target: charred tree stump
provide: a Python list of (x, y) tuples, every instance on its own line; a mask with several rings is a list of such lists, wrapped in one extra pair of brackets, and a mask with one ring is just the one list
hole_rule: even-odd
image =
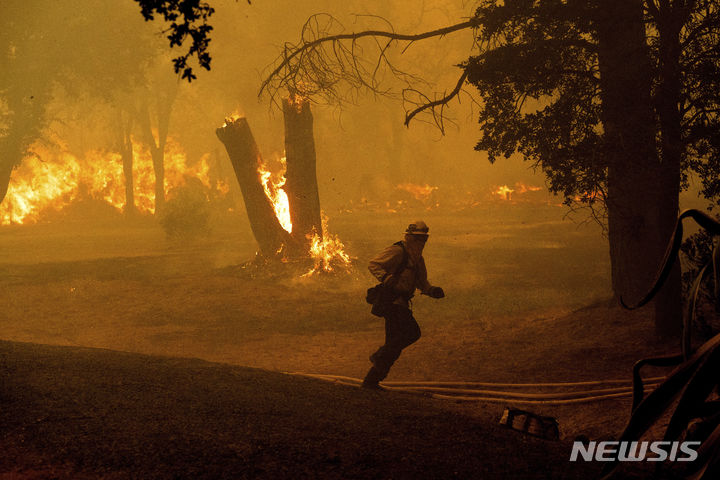
[(291, 248), (295, 242), (291, 237), (282, 227), (277, 218), (271, 202), (265, 194), (259, 175), (258, 168), (261, 163), (261, 156), (246, 118), (239, 118), (216, 130), (217, 136), (225, 146), (240, 186), (252, 231), (258, 243), (261, 254), (268, 259), (277, 258), (284, 247)]
[(288, 196), (290, 213), (293, 226), (292, 236), (299, 245), (308, 246), (313, 233), (322, 236), (320, 204), (316, 172), (316, 154), (313, 133), (313, 119), (310, 109), (310, 103), (297, 95), (283, 100), (283, 108), (285, 135), (286, 165), (287, 165), (285, 190)]
[(287, 196), (290, 220), (292, 227), (290, 233), (284, 229), (277, 216), (271, 199), (266, 195), (260, 174), (262, 159), (246, 119), (230, 120), (216, 132), (228, 153), (241, 189), (252, 230), (259, 245), (262, 256), (267, 259), (280, 259), (301, 264), (310, 258), (310, 244), (314, 233), (322, 238), (322, 224), (316, 172), (316, 155), (313, 134), (313, 120), (309, 104), (296, 96), (283, 100), (283, 108), (285, 132), (286, 162), (285, 182), (282, 188)]

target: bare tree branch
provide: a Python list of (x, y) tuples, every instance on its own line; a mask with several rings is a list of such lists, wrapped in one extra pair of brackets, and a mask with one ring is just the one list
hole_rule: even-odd
[(316, 103), (322, 102), (339, 106), (348, 102), (354, 103), (361, 92), (379, 96), (402, 99), (406, 106), (406, 125), (421, 112), (432, 112), (433, 122), (444, 132), (443, 119), (444, 104), (458, 96), (467, 77), (463, 74), (462, 79), (450, 94), (433, 99), (421, 92), (431, 89), (430, 84), (420, 76), (404, 69), (397, 64), (398, 55), (403, 55), (408, 47), (421, 40), (442, 37), (448, 34), (466, 29), (479, 28), (480, 19), (475, 17), (460, 23), (415, 34), (397, 33), (385, 18), (373, 16), (369, 18), (383, 22), (380, 28), (375, 28), (353, 33), (343, 33), (344, 27), (333, 17), (327, 14), (317, 14), (308, 19), (302, 29), (300, 41), (296, 44), (286, 43), (283, 52), (268, 69), (269, 73), (264, 76), (258, 95), (268, 95), (272, 104), (278, 104), (278, 99), (287, 92), (305, 97)]
[[(464, 69), (454, 89), (447, 95), (439, 99), (424, 104), (407, 113), (406, 114), (404, 123), (407, 127), (411, 120), (419, 113), (428, 109), (433, 109), (438, 106), (444, 106), (461, 92), (463, 86), (467, 78), (468, 74), (467, 70)], [(441, 124), (437, 125), (444, 134), (444, 129)]]
[[(259, 92), (259, 96), (266, 90), (269, 84), (283, 69), (287, 67), (294, 58), (306, 52), (314, 49), (321, 44), (331, 42), (336, 42), (344, 40), (350, 40), (355, 41), (365, 37), (380, 37), (388, 38), (392, 41), (404, 41), (413, 42), (434, 37), (443, 36), (461, 30), (469, 28), (476, 28), (480, 23), (478, 18), (474, 17), (470, 20), (438, 29), (417, 34), (402, 34), (391, 31), (375, 30), (368, 30), (354, 33), (330, 35), (318, 38), (308, 42), (303, 40), (300, 45), (293, 49), (291, 53), (287, 56), (287, 48), (282, 61), (266, 78), (262, 83)], [(314, 15), (311, 19), (315, 19), (318, 15)]]

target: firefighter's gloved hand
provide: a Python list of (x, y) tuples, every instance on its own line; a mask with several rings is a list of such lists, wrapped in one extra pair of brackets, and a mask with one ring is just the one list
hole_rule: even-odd
[(444, 297), (445, 295), (443, 289), (440, 287), (435, 286), (431, 287), (428, 293), (428, 295), (432, 298), (439, 299)]

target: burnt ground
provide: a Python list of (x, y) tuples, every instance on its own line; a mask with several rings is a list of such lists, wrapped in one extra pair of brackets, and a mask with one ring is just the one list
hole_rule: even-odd
[[(515, 406), (559, 418), (561, 442), (539, 440), (497, 426), (504, 404), (486, 403), (461, 404), (388, 392), (368, 392), (279, 373), (308, 372), (362, 377), (369, 365), (367, 357), (382, 341), (382, 323), (370, 315), (362, 296), (372, 281), (363, 266), (370, 254), (395, 239), (398, 217), (364, 218), (356, 215), (330, 222), (360, 266), (350, 274), (310, 278), (293, 275), (252, 275), (236, 265), (252, 256), (252, 239), (240, 229), (219, 229), (214, 237), (194, 242), (168, 242), (153, 226), (141, 225), (77, 234), (83, 229), (40, 226), (0, 230), (0, 339), (2, 394), (0, 417), (0, 478), (241, 478), (245, 477), (430, 478), (589, 478), (597, 473), (595, 466), (568, 463), (569, 442), (580, 433), (595, 439), (616, 436), (628, 418), (630, 399), (564, 406)], [(607, 253), (598, 231), (560, 221), (550, 210), (491, 222), (465, 217), (425, 217), (434, 230), (425, 254), (433, 282), (444, 287), (448, 296), (440, 302), (418, 297), (414, 306), (424, 337), (403, 354), (387, 380), (456, 380), (502, 382), (534, 382), (627, 379), (633, 361), (652, 354), (674, 352), (677, 343), (655, 340), (646, 312), (624, 312), (607, 301)], [(377, 227), (375, 237), (364, 235), (370, 225)]]

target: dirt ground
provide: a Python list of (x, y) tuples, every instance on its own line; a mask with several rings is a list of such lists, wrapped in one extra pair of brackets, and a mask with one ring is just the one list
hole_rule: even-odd
[(206, 362), (73, 347), (54, 347), (0, 341), (0, 406), (0, 479), (157, 479), (400, 478), (466, 478), (501, 479), (509, 478), (584, 479), (597, 475), (599, 465), (567, 462), (569, 445), (519, 434), (478, 416), (469, 416), (413, 395), (371, 391), (262, 370)]
[[(351, 273), (314, 277), (254, 275), (238, 266), (253, 257), (254, 243), (243, 221), (226, 222), (209, 238), (191, 242), (168, 241), (151, 222), (90, 228), (82, 224), (62, 226), (41, 225), (0, 229), (0, 340), (56, 345), (92, 347), (147, 354), (192, 358), (277, 371), (334, 374), (361, 378), (369, 366), (368, 357), (383, 341), (382, 321), (370, 315), (363, 292), (374, 283), (365, 266), (372, 253), (397, 240), (407, 220), (400, 215), (345, 214), (331, 218), (330, 229), (341, 237), (356, 266)], [(594, 225), (579, 226), (563, 219), (563, 209), (549, 208), (495, 212), (492, 217), (476, 214), (426, 215), (432, 233), (425, 254), (431, 282), (446, 289), (446, 299), (415, 298), (414, 312), (424, 334), (420, 341), (405, 351), (387, 380), (455, 380), (501, 382), (566, 382), (588, 380), (629, 379), (632, 362), (651, 354), (675, 352), (676, 343), (656, 340), (646, 312), (628, 312), (615, 308), (608, 300), (609, 269), (606, 244)], [(531, 408), (537, 412), (558, 417), (564, 441), (583, 433), (593, 439), (616, 435), (629, 417), (629, 398), (574, 406)], [(432, 400), (433, 406), (497, 423), (505, 404), (467, 405)]]

